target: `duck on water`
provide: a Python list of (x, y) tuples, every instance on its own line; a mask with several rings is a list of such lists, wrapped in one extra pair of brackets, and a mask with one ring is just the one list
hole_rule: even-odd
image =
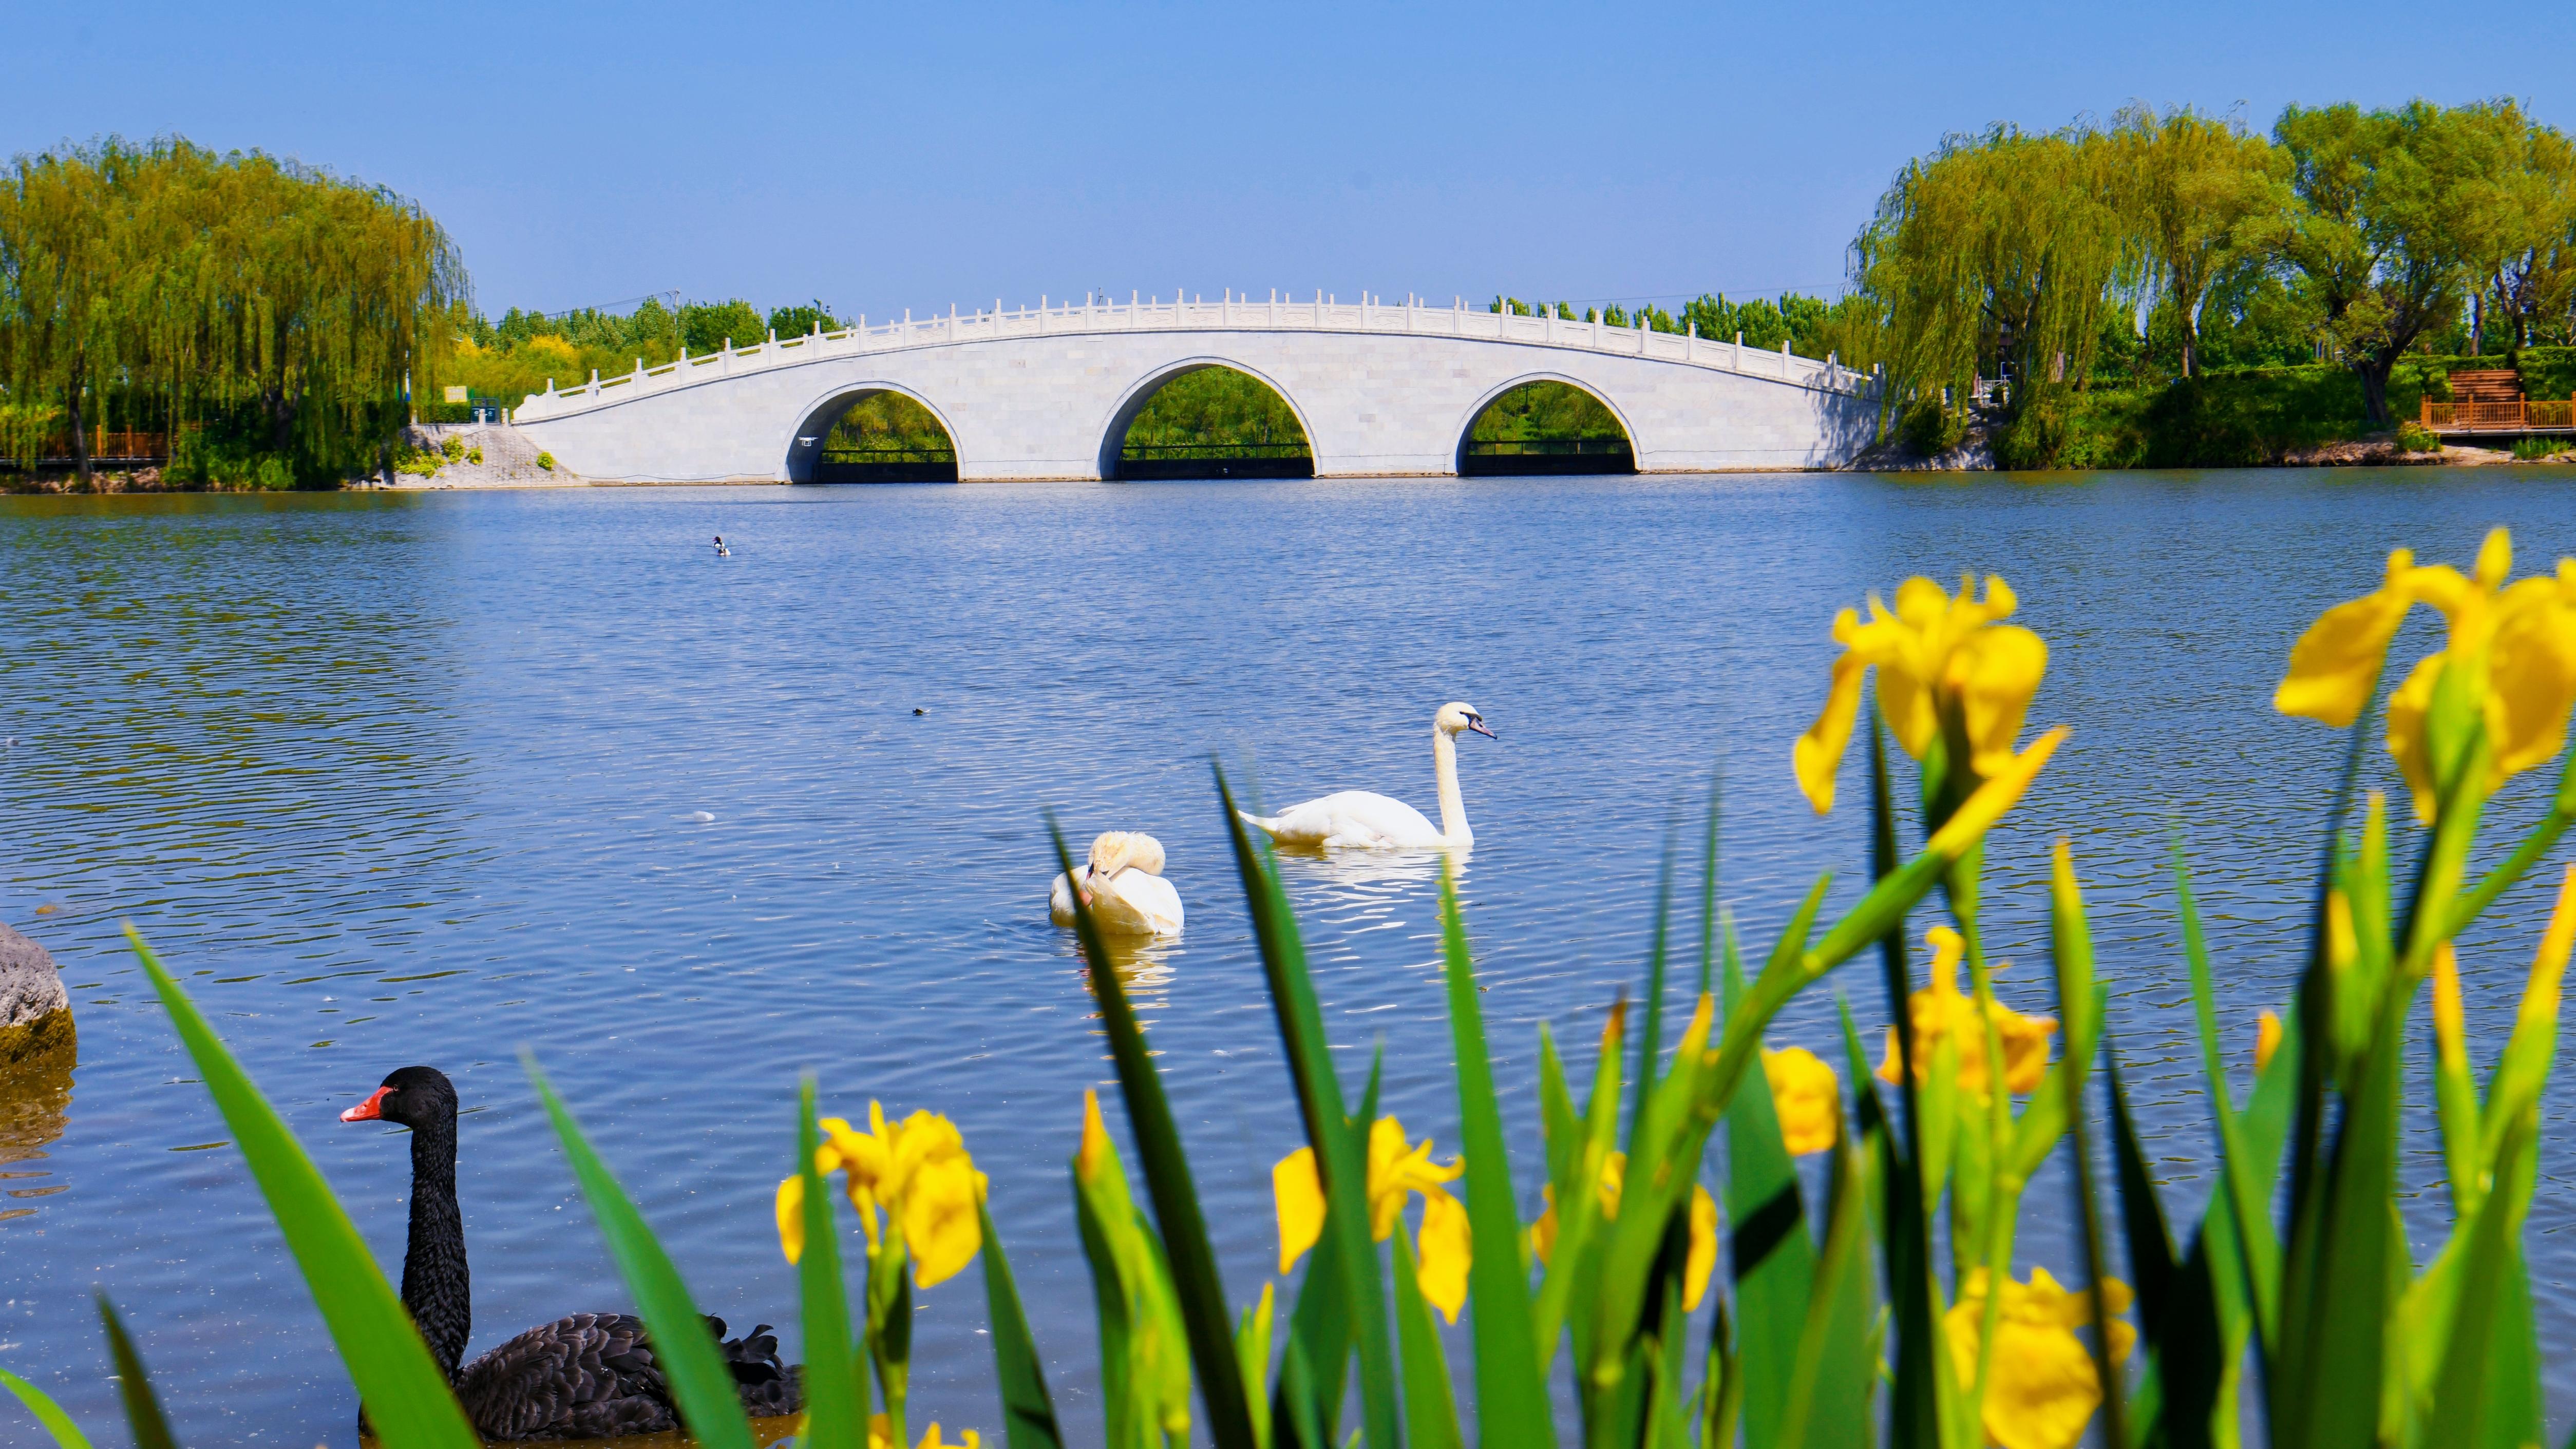
[[(470, 1278), (455, 1179), (458, 1100), (449, 1078), (432, 1067), (413, 1066), (394, 1071), (369, 1098), (341, 1114), (341, 1121), (390, 1121), (410, 1128), (413, 1182), (401, 1298), (477, 1433), (490, 1440), (577, 1439), (668, 1431), (681, 1427), (668, 1384), (641, 1317), (623, 1313), (576, 1313), (521, 1333), (460, 1367), (471, 1326)], [(784, 1415), (802, 1409), (801, 1366), (782, 1365), (767, 1324), (728, 1341), (723, 1320), (710, 1316), (705, 1320), (733, 1376), (745, 1411), (754, 1416)]]

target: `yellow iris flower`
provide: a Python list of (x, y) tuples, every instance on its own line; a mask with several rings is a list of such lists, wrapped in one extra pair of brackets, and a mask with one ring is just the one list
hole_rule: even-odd
[[(817, 1175), (843, 1171), (847, 1191), (874, 1255), (883, 1235), (880, 1213), (890, 1214), (913, 1261), (918, 1287), (930, 1288), (959, 1272), (981, 1251), (980, 1208), (987, 1191), (987, 1176), (975, 1169), (956, 1126), (943, 1116), (918, 1110), (900, 1124), (888, 1123), (879, 1103), (870, 1101), (868, 1131), (859, 1131), (843, 1118), (821, 1119), (825, 1140), (817, 1147)], [(804, 1244), (802, 1177), (783, 1178), (775, 1200), (783, 1251), (791, 1264), (800, 1258)]]
[[(2100, 1380), (2092, 1352), (2074, 1333), (2093, 1322), (2091, 1294), (2064, 1290), (2044, 1269), (2034, 1269), (2028, 1286), (2005, 1278), (1990, 1380), (1981, 1413), (1988, 1440), (2007, 1449), (2074, 1449), (2102, 1397)], [(1989, 1277), (1986, 1268), (1973, 1269), (1955, 1305), (1943, 1316), (1954, 1365), (1962, 1387), (1973, 1388)], [(2123, 1362), (2135, 1345), (2136, 1329), (2114, 1317), (2109, 1324), (2109, 1353), (2114, 1364)], [(2134, 1295), (2118, 1280), (2103, 1281), (2102, 1302), (2110, 1315), (2127, 1311)]]
[(1998, 775), (2013, 758), (2014, 745), (2047, 663), (2047, 645), (2031, 630), (1997, 623), (2015, 612), (2018, 599), (2001, 577), (1988, 575), (1983, 598), (1974, 597), (1973, 580), (1965, 578), (1956, 597), (1928, 578), (1912, 577), (1898, 587), (1892, 614), (1872, 593), (1866, 624), (1852, 608), (1837, 613), (1831, 635), (1845, 650), (1833, 666), (1828, 697), (1820, 716), (1793, 748), (1793, 764), (1798, 784), (1818, 814), (1828, 813), (1834, 804), (1837, 770), (1855, 725), (1864, 673), (1877, 668), (1880, 711), (1902, 748), (1921, 761), (1941, 738), (1944, 709), (1956, 709), (1971, 751), (1968, 770), (1980, 779)]
[[(1912, 993), (1913, 1067), (1918, 1085), (1926, 1078), (1941, 1038), (1954, 1035), (1958, 1046), (1958, 1087), (1981, 1101), (1987, 1097), (1989, 1079), (1985, 1045), (1976, 1000), (1958, 991), (1957, 974), (1965, 940), (1948, 926), (1935, 926), (1925, 937), (1936, 953), (1928, 986)], [(2037, 1089), (2048, 1063), (2049, 1039), (2058, 1027), (2054, 1017), (2019, 1015), (1996, 1001), (1989, 1009), (2003, 1052), (2006, 1089), (2017, 1095)], [(1876, 1076), (1892, 1084), (1900, 1082), (1902, 1057), (1895, 1027), (1888, 1028), (1886, 1053)]]
[(1795, 1046), (1778, 1051), (1764, 1050), (1763, 1062), (1784, 1142), (1792, 1156), (1810, 1155), (1833, 1147), (1841, 1127), (1838, 1099), (1838, 1078), (1832, 1068), (1807, 1049)]
[[(1716, 1263), (1717, 1207), (1706, 1187), (1694, 1183), (1687, 1224), (1688, 1242), (1684, 1273), (1684, 1310), (1695, 1309), (1705, 1294)], [(1607, 1154), (1596, 1193), (1602, 1220), (1616, 1220), (1623, 1192), (1625, 1153), (1614, 1151)], [(1530, 1230), (1530, 1244), (1542, 1264), (1551, 1260), (1558, 1229), (1553, 1185), (1542, 1185), (1544, 1212)]]
[[(977, 1431), (970, 1429), (963, 1431), (961, 1441), (954, 1445), (944, 1443), (941, 1438), (940, 1425), (935, 1421), (930, 1424), (916, 1449), (979, 1449), (980, 1441)], [(869, 1423), (869, 1449), (899, 1449), (893, 1439), (890, 1419), (885, 1413), (872, 1414)]]
[(2414, 603), (2437, 608), (2449, 622), (2446, 646), (2418, 662), (2389, 696), (2388, 746), (2410, 788), (2418, 819), (2430, 824), (2438, 800), (2435, 767), (2425, 725), (2437, 683), (2449, 669), (2465, 669), (2473, 698), (2479, 700), (2490, 754), (2486, 790), (2554, 757), (2563, 745), (2571, 706), (2576, 706), (2576, 558), (2560, 558), (2555, 572), (2509, 583), (2513, 555), (2508, 529), (2490, 531), (2468, 577), (2448, 566), (2416, 566), (2408, 549), (2390, 553), (2381, 588), (2325, 611), (2297, 641), (2273, 704), (2282, 713), (2347, 728), (2365, 707), (2392, 639)]
[[(1409, 1147), (1399, 1120), (1388, 1115), (1373, 1122), (1368, 1145), (1367, 1198), (1373, 1239), (1384, 1242), (1395, 1230), (1409, 1195), (1422, 1196), (1425, 1211), (1419, 1237), (1417, 1282), (1425, 1296), (1453, 1323), (1465, 1301), (1468, 1270), (1472, 1260), (1470, 1229), (1465, 1211), (1444, 1186), (1462, 1176), (1463, 1166), (1454, 1160), (1445, 1167), (1431, 1161), (1431, 1139)], [(1320, 1240), (1327, 1206), (1312, 1147), (1301, 1147), (1274, 1164), (1273, 1183), (1280, 1242), (1279, 1272), (1284, 1275)]]

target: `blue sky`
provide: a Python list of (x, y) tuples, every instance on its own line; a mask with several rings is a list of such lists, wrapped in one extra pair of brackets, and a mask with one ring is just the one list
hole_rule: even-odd
[(2151, 5), (1261, 6), (348, 4), (237, 7), (90, 2), (14, 6), (0, 140), (11, 153), (106, 134), (177, 133), (218, 148), (261, 148), (391, 187), (424, 203), (460, 242), (486, 310), (608, 304), (662, 289), (769, 305), (814, 297), (871, 316), (1082, 294), (1236, 290), (1612, 299), (1839, 288), (1846, 243), (1897, 166), (1950, 132), (2004, 120), (2044, 129), (2136, 99), (2243, 112), (2265, 126), (2284, 104), (2518, 95), (2550, 122), (2574, 126), (2567, 66), (2576, 20), (2560, 5), (2488, 12), (2509, 25), (2444, 40), (2422, 5)]

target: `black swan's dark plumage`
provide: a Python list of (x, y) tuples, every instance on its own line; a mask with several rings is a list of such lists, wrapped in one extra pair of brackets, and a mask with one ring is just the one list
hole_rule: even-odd
[[(680, 1427), (668, 1384), (642, 1319), (625, 1313), (578, 1313), (526, 1331), (459, 1367), (471, 1326), (470, 1279), (455, 1181), (457, 1100), (451, 1082), (434, 1068), (415, 1066), (393, 1072), (369, 1101), (343, 1115), (345, 1120), (388, 1120), (412, 1128), (413, 1186), (402, 1298), (476, 1431), (489, 1440), (577, 1439), (667, 1431)], [(725, 1321), (709, 1315), (705, 1320), (734, 1378), (745, 1411), (757, 1417), (801, 1410), (801, 1367), (784, 1365), (767, 1324), (727, 1341)]]

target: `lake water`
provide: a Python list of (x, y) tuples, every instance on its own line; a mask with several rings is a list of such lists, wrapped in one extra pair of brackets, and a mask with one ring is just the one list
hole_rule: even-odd
[[(2008, 1000), (2048, 1008), (2041, 872), (2048, 839), (2068, 834), (2091, 889), (2116, 1034), (2179, 1214), (2197, 1214), (2210, 1152), (2163, 862), (2172, 825), (2188, 831), (2213, 923), (2234, 1059), (2289, 986), (2335, 736), (2267, 709), (2290, 640), (2320, 608), (2372, 585), (2390, 545), (2465, 563), (2488, 524), (2512, 524), (2526, 572), (2576, 548), (2576, 473), (2404, 469), (1905, 481), (1845, 475), (0, 500), (0, 854), (0, 916), (48, 945), (75, 989), (80, 1061), (59, 1137), (0, 1174), (0, 1361), (118, 1434), (92, 1289), (119, 1301), (190, 1444), (349, 1444), (355, 1400), (260, 1198), (116, 930), (130, 920), (154, 942), (302, 1136), (392, 1272), (401, 1257), (408, 1158), (398, 1134), (334, 1120), (394, 1066), (438, 1064), (466, 1099), (461, 1184), (477, 1290), (474, 1350), (563, 1312), (628, 1305), (514, 1055), (533, 1047), (661, 1230), (709, 1312), (788, 1325), (795, 1291), (769, 1221), (801, 1067), (817, 1072), (828, 1111), (945, 1111), (978, 1157), (1067, 1417), (1095, 1435), (1090, 1299), (1067, 1188), (1083, 1089), (1110, 1079), (1074, 948), (1045, 921), (1047, 806), (1080, 845), (1106, 827), (1156, 833), (1191, 912), (1187, 935), (1134, 966), (1236, 1301), (1251, 1299), (1276, 1255), (1267, 1170), (1300, 1136), (1209, 784), (1213, 753), (1274, 803), (1363, 786), (1433, 806), (1426, 723), (1443, 700), (1474, 702), (1501, 737), (1462, 740), (1461, 777), (1479, 841), (1462, 879), (1509, 1116), (1529, 1139), (1536, 1022), (1548, 1018), (1584, 1073), (1603, 1006), (1640, 975), (1668, 824), (1725, 779), (1723, 894), (1762, 948), (1817, 870), (1862, 874), (1865, 797), (1854, 758), (1841, 811), (1818, 821), (1791, 788), (1788, 749), (1824, 694), (1831, 612), (1914, 572), (2000, 571), (2055, 651), (2033, 718), (2076, 733), (1994, 848), (1993, 895)], [(1382, 1043), (1388, 1106), (1447, 1155), (1457, 1146), (1429, 861), (1287, 862), (1330, 1023), (1354, 1088)], [(998, 1430), (973, 1272), (925, 1295), (912, 1417)], [(2526, 882), (2465, 946), (2463, 969), (2482, 1062), (2507, 1029), (2547, 899)], [(2565, 1133), (2549, 1145), (2530, 1237), (2545, 1342), (2576, 1343), (2576, 1246)], [(1874, 1039), (1888, 1012), (1869, 967), (1802, 998), (1773, 1035), (1828, 1052), (1836, 987)], [(2024, 1214), (2029, 1255), (2063, 1261), (2064, 1189), (2042, 1181)], [(2525, 777), (2499, 815), (2530, 820), (2543, 784)], [(2556, 1416), (2576, 1405), (2562, 1352)]]

